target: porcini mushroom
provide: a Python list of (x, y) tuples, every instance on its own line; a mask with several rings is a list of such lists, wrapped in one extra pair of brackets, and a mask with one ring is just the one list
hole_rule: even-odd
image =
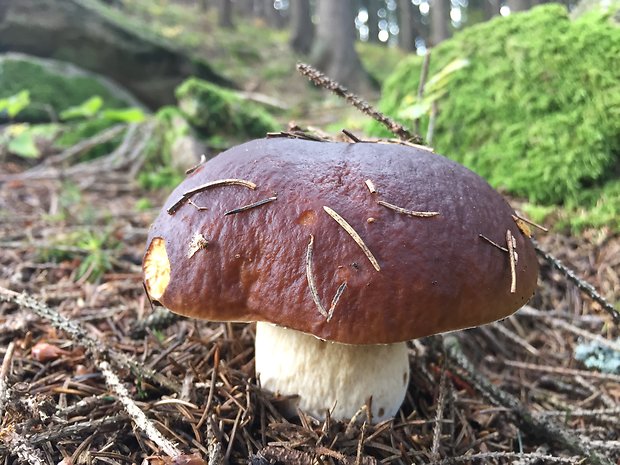
[(256, 370), (263, 388), (285, 395), (297, 394), (300, 409), (321, 418), (329, 408), (333, 418), (348, 419), (368, 400), (375, 422), (395, 416), (404, 398), (410, 376), (406, 340), (476, 326), (506, 317), (527, 302), (536, 287), (538, 267), (532, 243), (513, 220), (514, 210), (480, 177), (458, 164), (429, 151), (398, 144), (317, 142), (297, 139), (275, 138), (252, 141), (228, 150), (198, 168), (174, 190), (150, 230), (143, 264), (145, 285), (150, 297), (180, 315), (217, 321), (256, 321)]

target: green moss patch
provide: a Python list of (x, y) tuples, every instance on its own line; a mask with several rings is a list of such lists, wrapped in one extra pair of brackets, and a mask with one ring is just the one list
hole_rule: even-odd
[(196, 78), (190, 78), (177, 88), (176, 95), (179, 102), (179, 107), (186, 116), (191, 124), (207, 135), (221, 134), (230, 135), (239, 139), (258, 137), (264, 137), (266, 133), (277, 129), (279, 125), (275, 119), (261, 106), (240, 97), (235, 92), (224, 89), (218, 86)]
[(122, 91), (111, 90), (111, 84), (106, 84), (99, 78), (84, 72), (80, 72), (76, 67), (49, 60), (43, 60), (16, 54), (0, 55), (0, 99), (10, 97), (24, 90), (29, 92), (31, 104), (18, 115), (21, 120), (32, 121), (48, 121), (69, 107), (76, 106), (96, 95), (103, 99), (105, 108), (120, 108), (134, 105), (135, 101), (131, 100), (128, 96), (121, 95)]
[[(466, 29), (433, 49), (429, 77), (436, 74), (454, 60), (466, 59), (470, 64), (451, 75), (447, 82), (445, 92), (437, 101), (439, 112), (436, 122), (433, 145), (439, 153), (445, 154), (473, 169), (494, 185), (536, 203), (564, 205), (569, 208), (597, 209), (599, 219), (610, 216), (600, 200), (603, 196), (611, 204), (618, 206), (620, 191), (616, 185), (620, 162), (620, 29), (612, 24), (605, 15), (587, 15), (574, 21), (570, 20), (563, 6), (545, 5), (527, 12), (498, 19)], [(382, 110), (396, 117), (414, 103), (418, 87), (422, 58), (411, 56), (401, 64), (386, 82), (381, 103)], [(423, 135), (429, 120), (427, 116), (421, 119)], [(371, 132), (382, 135), (382, 130), (375, 125)]]

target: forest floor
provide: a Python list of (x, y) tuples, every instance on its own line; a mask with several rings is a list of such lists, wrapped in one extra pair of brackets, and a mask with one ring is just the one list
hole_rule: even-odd
[[(254, 376), (254, 324), (209, 323), (177, 317), (150, 306), (142, 285), (141, 264), (148, 228), (168, 193), (138, 188), (134, 174), (141, 160), (131, 144), (123, 144), (113, 155), (71, 166), (45, 158), (29, 170), (23, 160), (0, 158), (0, 361), (0, 459), (7, 464), (17, 457), (22, 463), (71, 465), (103, 463), (204, 464), (315, 464), (584, 463), (620, 464), (620, 374), (588, 368), (574, 356), (578, 346), (589, 341), (617, 355), (620, 351), (620, 329), (611, 316), (542, 258), (538, 292), (527, 306), (505, 320), (483, 327), (409, 342), (412, 376), (405, 403), (395, 420), (372, 425), (362, 411), (357, 422), (318, 421), (307, 416), (284, 418), (282, 400), (260, 389)], [(283, 33), (254, 25), (262, 33), (237, 34), (213, 29), (214, 19), (197, 15), (186, 9), (164, 9), (159, 2), (136, 2), (131, 14), (148, 21), (165, 36), (198, 50), (248, 91), (286, 97), (290, 115), (324, 128), (336, 120), (354, 130), (362, 119), (345, 105), (313, 88), (294, 69), (296, 57), (287, 62), (276, 59), (287, 45)], [(620, 236), (604, 229), (572, 234), (552, 230), (536, 235), (541, 247), (562, 261), (614, 303), (620, 294)], [(387, 72), (401, 57), (379, 50), (369, 67)], [(136, 145), (148, 135), (147, 121), (134, 132)]]
[[(143, 289), (140, 265), (148, 228), (166, 195), (139, 189), (125, 166), (107, 164), (105, 159), (85, 163), (80, 169), (29, 171), (20, 163), (5, 159), (0, 170), (0, 234), (0, 359), (5, 358), (0, 373), (0, 457), (19, 457), (22, 462), (55, 464), (100, 463), (212, 464), (241, 463), (348, 464), (475, 463), (620, 463), (620, 375), (586, 368), (574, 355), (577, 344), (595, 341), (604, 349), (620, 352), (620, 330), (610, 316), (542, 258), (539, 290), (528, 306), (511, 317), (484, 327), (410, 342), (412, 375), (405, 403), (395, 420), (371, 425), (362, 411), (358, 422), (317, 421), (306, 416), (284, 418), (278, 398), (260, 389), (254, 377), (254, 325), (200, 322), (173, 316), (151, 307)], [(571, 236), (553, 231), (538, 235), (539, 243), (612, 300), (620, 292), (620, 237), (601, 230)]]

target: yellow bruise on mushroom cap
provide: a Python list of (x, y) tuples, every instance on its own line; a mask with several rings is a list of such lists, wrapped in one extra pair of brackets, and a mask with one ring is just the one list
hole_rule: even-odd
[(154, 237), (148, 248), (143, 261), (143, 272), (146, 289), (151, 299), (156, 300), (160, 299), (164, 293), (169, 283), (171, 270), (164, 239), (160, 237)]

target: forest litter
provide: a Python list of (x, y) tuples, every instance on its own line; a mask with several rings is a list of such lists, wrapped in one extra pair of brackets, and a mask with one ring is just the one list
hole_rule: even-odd
[[(409, 342), (411, 377), (404, 405), (394, 420), (372, 425), (363, 408), (351, 422), (314, 419), (299, 411), (296, 417), (285, 416), (284, 400), (262, 390), (254, 375), (254, 324), (207, 323), (175, 316), (150, 305), (142, 284), (141, 264), (148, 229), (158, 209), (138, 206), (138, 198), (155, 207), (163, 204), (163, 194), (141, 190), (131, 181), (141, 163), (139, 152), (153, 129), (147, 122), (131, 127), (114, 156), (70, 166), (44, 166), (26, 171), (24, 166), (4, 160), (0, 170), (0, 234), (0, 455), (2, 463), (71, 464), (117, 463), (188, 464), (330, 464), (573, 463), (620, 464), (620, 371), (618, 367), (620, 330), (610, 311), (587, 295), (542, 255), (538, 291), (528, 305), (510, 317), (487, 326)], [(620, 238), (607, 230), (590, 230), (577, 237), (551, 231), (536, 233), (537, 247), (555, 256), (613, 303), (620, 288)]]

